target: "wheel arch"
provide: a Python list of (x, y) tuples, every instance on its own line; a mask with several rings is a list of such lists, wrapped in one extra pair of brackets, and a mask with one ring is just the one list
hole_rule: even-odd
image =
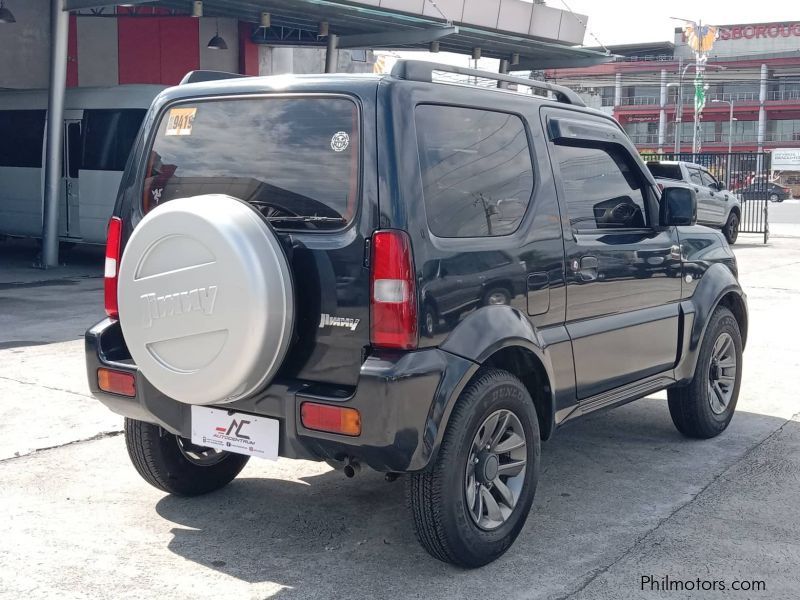
[(743, 348), (746, 343), (749, 323), (746, 297), (734, 275), (725, 265), (717, 263), (707, 270), (700, 280), (693, 296), (682, 303), (683, 313), (691, 319), (684, 343), (682, 358), (675, 370), (676, 378), (681, 382), (690, 381), (694, 375), (700, 347), (704, 338), (710, 318), (718, 306), (724, 306), (732, 312), (738, 323), (742, 337)]
[(526, 315), (510, 306), (485, 306), (462, 321), (439, 348), (473, 361), (476, 367), (468, 372), (450, 396), (448, 405), (439, 428), (439, 438), (443, 435), (451, 412), (460, 394), (473, 380), (480, 368), (491, 367), (506, 370), (518, 377), (528, 390), (534, 402), (539, 421), (541, 437), (544, 441), (551, 436), (555, 428), (555, 392), (552, 384), (554, 380), (550, 357), (536, 330)]
[[(510, 345), (499, 349), (485, 360), (481, 367), (495, 368), (506, 371), (517, 377), (527, 389), (535, 405), (539, 426), (541, 439), (546, 440), (550, 438), (554, 429), (554, 405), (551, 382), (543, 363), (532, 351), (522, 346)], [(477, 372), (473, 377), (477, 376)]]

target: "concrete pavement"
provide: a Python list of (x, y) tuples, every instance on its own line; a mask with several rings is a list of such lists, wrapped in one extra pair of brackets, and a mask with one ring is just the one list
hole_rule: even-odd
[[(222, 491), (197, 499), (172, 498), (144, 484), (128, 463), (118, 419), (88, 397), (82, 361), (82, 341), (74, 339), (77, 320), (53, 320), (40, 330), (36, 302), (54, 303), (74, 289), (83, 294), (80, 309), (69, 304), (82, 329), (102, 316), (99, 279), (72, 277), (77, 284), (50, 283), (34, 288), (0, 288), (0, 344), (13, 342), (0, 351), (0, 515), (0, 597), (69, 598), (217, 597), (366, 598), (797, 598), (800, 585), (800, 435), (800, 407), (796, 394), (800, 364), (800, 227), (784, 224), (765, 247), (758, 236), (743, 236), (736, 247), (743, 283), (750, 299), (751, 323), (739, 409), (728, 431), (711, 441), (681, 439), (672, 425), (662, 395), (588, 418), (564, 429), (543, 447), (541, 482), (530, 518), (515, 546), (501, 560), (477, 571), (463, 572), (430, 559), (415, 542), (404, 503), (402, 480), (391, 484), (369, 471), (350, 481), (321, 463), (251, 461), (239, 478)], [(641, 590), (641, 576), (679, 580), (764, 580), (766, 591), (669, 592)], [(24, 341), (55, 342), (46, 345), (18, 344)], [(59, 280), (57, 271), (38, 281)], [(5, 302), (13, 297), (13, 319)]]

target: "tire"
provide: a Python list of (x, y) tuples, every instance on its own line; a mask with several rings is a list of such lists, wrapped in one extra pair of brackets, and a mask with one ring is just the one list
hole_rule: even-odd
[[(143, 479), (160, 490), (179, 496), (195, 496), (214, 491), (223, 487), (235, 478), (248, 462), (249, 456), (223, 452), (207, 455), (205, 459), (201, 459), (203, 448), (192, 445), (189, 441), (167, 432), (157, 425), (126, 418), (124, 426), (124, 435), (129, 456), (134, 467)], [(194, 453), (199, 457), (192, 460), (186, 455)]]
[(511, 297), (509, 290), (504, 287), (495, 287), (490, 289), (483, 295), (482, 306), (497, 305), (509, 305)]
[(724, 236), (730, 245), (734, 245), (738, 237), (740, 221), (739, 215), (735, 211), (731, 211), (724, 227), (723, 228), (723, 232)]
[[(436, 461), (424, 471), (411, 474), (407, 479), (407, 498), (412, 514), (417, 539), (429, 554), (441, 561), (468, 568), (479, 567), (497, 559), (511, 546), (525, 523), (533, 501), (539, 473), (540, 442), (538, 421), (533, 401), (521, 381), (506, 371), (493, 369), (482, 371), (462, 393), (453, 410)], [(513, 489), (518, 493), (511, 492), (513, 508), (496, 500), (503, 497), (503, 489), (494, 484), (486, 492), (494, 501), (494, 506), (506, 520), (491, 521), (492, 513), (482, 494), (473, 492), (470, 502), (468, 489), (481, 490), (479, 479), (487, 480), (490, 472), (497, 475), (495, 482), (505, 475), (492, 469), (498, 466), (508, 474), (502, 483), (506, 493)], [(497, 434), (488, 440), (492, 445), (518, 446), (503, 453), (480, 452), (479, 464), (474, 466), (473, 451), (476, 443), (490, 425), (493, 418)], [(490, 454), (498, 458), (498, 465), (493, 465)], [(517, 445), (523, 432), (525, 445)], [(519, 471), (519, 461), (525, 460), (523, 470)], [(507, 425), (500, 432), (501, 423)]]
[(782, 201), (779, 197), (778, 195), (773, 193), (774, 194), (769, 195), (769, 201), (773, 202), (773, 203)]
[(432, 305), (426, 304), (422, 312), (422, 332), (426, 337), (431, 338), (435, 335), (439, 319), (437, 312)]
[[(740, 388), (742, 368), (742, 341), (738, 324), (734, 316), (727, 308), (718, 307), (713, 314), (708, 325), (700, 350), (693, 380), (685, 386), (668, 389), (668, 402), (670, 414), (677, 430), (687, 437), (705, 439), (715, 437), (727, 428), (734, 414)], [(721, 379), (717, 379), (717, 386), (727, 399), (723, 406), (720, 397), (712, 391), (712, 385), (718, 376), (729, 378), (728, 393)], [(715, 349), (727, 341), (730, 343), (728, 355), (715, 356)], [(730, 364), (730, 357), (734, 360), (735, 374), (724, 364)]]

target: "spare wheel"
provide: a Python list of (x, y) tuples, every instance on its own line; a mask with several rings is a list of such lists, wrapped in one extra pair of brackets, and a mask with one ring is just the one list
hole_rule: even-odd
[(294, 302), (291, 272), (283, 249), (273, 230), (252, 207), (229, 196), (210, 194), (173, 200), (157, 207), (145, 216), (133, 232), (125, 248), (119, 271), (119, 314), (124, 337), (132, 357), (146, 378), (162, 393), (181, 402), (192, 404), (215, 404), (235, 401), (263, 389), (271, 380), (283, 362), (292, 335)]

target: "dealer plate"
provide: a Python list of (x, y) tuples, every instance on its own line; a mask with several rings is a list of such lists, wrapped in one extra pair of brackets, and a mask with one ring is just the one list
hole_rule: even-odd
[(194, 405), (191, 408), (191, 441), (195, 444), (225, 451), (274, 460), (278, 459), (279, 435), (279, 421), (272, 419), (226, 410)]

